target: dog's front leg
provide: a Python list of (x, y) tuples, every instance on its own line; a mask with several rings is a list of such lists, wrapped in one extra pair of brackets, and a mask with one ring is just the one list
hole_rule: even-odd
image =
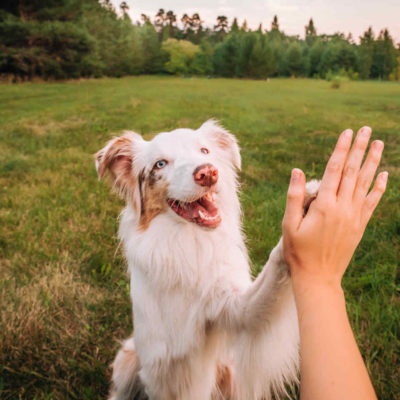
[(283, 258), (283, 249), (282, 238), (277, 245), (272, 251), (268, 260), (262, 271), (248, 289), (236, 300), (237, 304), (236, 311), (238, 313), (237, 318), (240, 329), (248, 330), (254, 333), (261, 329), (263, 329), (270, 323), (274, 316), (284, 305), (291, 291), (291, 284), (289, 271), (288, 267)]
[(223, 306), (217, 322), (229, 331), (251, 331), (253, 334), (267, 327), (276, 313), (284, 304), (291, 291), (291, 287), (290, 276), (288, 267), (283, 258), (282, 238), (277, 245), (272, 251), (268, 260), (265, 266), (254, 282), (244, 291), (238, 293), (234, 291), (225, 293)]
[(273, 392), (278, 395), (285, 391), (285, 385), (296, 381), (298, 366), (298, 342), (299, 338), (297, 316), (288, 268), (283, 259), (282, 246), (282, 240), (273, 250), (266, 265), (255, 281), (245, 290), (241, 294), (234, 291), (225, 294), (225, 303), (218, 322), (228, 332), (229, 345), (234, 363), (234, 374), (235, 400), (270, 400)]

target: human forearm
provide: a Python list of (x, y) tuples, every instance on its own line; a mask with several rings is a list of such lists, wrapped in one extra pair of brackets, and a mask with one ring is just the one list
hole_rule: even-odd
[(369, 191), (378, 167), (384, 146), (382, 141), (377, 140), (372, 143), (364, 163), (362, 163), (371, 133), (369, 126), (360, 129), (352, 146), (352, 131), (347, 130), (342, 133), (329, 160), (316, 197), (308, 209), (308, 213), (304, 217), (303, 208), (305, 197), (305, 177), (303, 171), (293, 170), (287, 198), (287, 204), (283, 224), (284, 254), (292, 274), (294, 292), (299, 316), (301, 351), (301, 400), (359, 399), (368, 400), (376, 398), (371, 382), (354, 338), (347, 316), (344, 296), (341, 287), (341, 280), (369, 221), (385, 190), (388, 176), (387, 172), (379, 173), (373, 186)]
[(301, 357), (301, 400), (333, 400), (342, 399), (363, 400), (376, 399), (376, 396), (350, 326), (346, 311), (344, 295), (340, 285), (333, 284), (329, 285), (322, 285), (303, 281), (294, 277), (293, 283), (299, 320)]

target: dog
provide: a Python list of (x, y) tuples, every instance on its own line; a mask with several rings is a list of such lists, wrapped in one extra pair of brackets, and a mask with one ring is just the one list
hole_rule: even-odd
[[(160, 133), (148, 142), (137, 133), (127, 132), (109, 141), (95, 156), (99, 178), (108, 175), (114, 189), (127, 202), (120, 218), (119, 237), (123, 243), (129, 271), (135, 335), (124, 342), (114, 361), (110, 400), (150, 399), (155, 400), (251, 400), (279, 398), (298, 382), (299, 354), (299, 336), (297, 316), (288, 267), (284, 260), (281, 239), (273, 250), (263, 270), (256, 279), (252, 280), (241, 220), (237, 173), (241, 167), (240, 150), (235, 137), (214, 120), (208, 120), (198, 130), (180, 129)], [(318, 183), (307, 183), (306, 209), (318, 190)]]

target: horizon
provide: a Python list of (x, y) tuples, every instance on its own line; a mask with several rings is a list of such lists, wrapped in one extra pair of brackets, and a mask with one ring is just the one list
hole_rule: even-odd
[[(180, 0), (170, 0), (161, 5), (153, 0), (125, 0), (129, 7), (128, 14), (133, 22), (140, 21), (141, 14), (150, 15), (152, 22), (160, 7), (167, 11), (172, 10), (177, 16), (177, 23), (181, 25), (180, 19), (184, 13), (191, 15), (198, 12), (205, 26), (211, 28), (215, 25), (217, 16), (224, 15), (228, 18), (229, 27), (236, 16), (240, 27), (246, 19), (248, 27), (252, 30), (256, 30), (261, 22), (263, 30), (269, 30), (274, 15), (278, 16), (280, 30), (287, 35), (305, 38), (304, 28), (312, 18), (318, 35), (324, 34), (331, 35), (338, 33), (344, 33), (346, 38), (350, 32), (355, 43), (359, 43), (359, 37), (371, 26), (376, 37), (380, 31), (387, 28), (396, 46), (400, 46), (400, 1), (394, 0), (384, 0), (384, 5), (377, 6), (375, 1), (371, 0), (359, 1), (349, 4), (344, 0), (337, 0), (334, 4), (320, 0), (287, 0), (269, 1), (249, 0), (247, 4), (252, 3), (251, 7), (245, 5), (238, 0), (217, 0), (213, 2), (209, 0), (202, 1), (200, 6), (191, 6), (196, 3)], [(111, 0), (111, 4), (115, 7), (117, 13), (121, 14), (119, 6), (123, 0)]]

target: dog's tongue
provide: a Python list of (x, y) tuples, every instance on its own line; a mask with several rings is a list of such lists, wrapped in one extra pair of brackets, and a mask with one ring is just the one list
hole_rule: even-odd
[(186, 210), (191, 218), (195, 219), (201, 217), (200, 213), (201, 211), (203, 218), (204, 216), (209, 217), (215, 217), (218, 213), (218, 209), (215, 205), (214, 202), (209, 200), (204, 197), (192, 203), (188, 203), (186, 207)]

